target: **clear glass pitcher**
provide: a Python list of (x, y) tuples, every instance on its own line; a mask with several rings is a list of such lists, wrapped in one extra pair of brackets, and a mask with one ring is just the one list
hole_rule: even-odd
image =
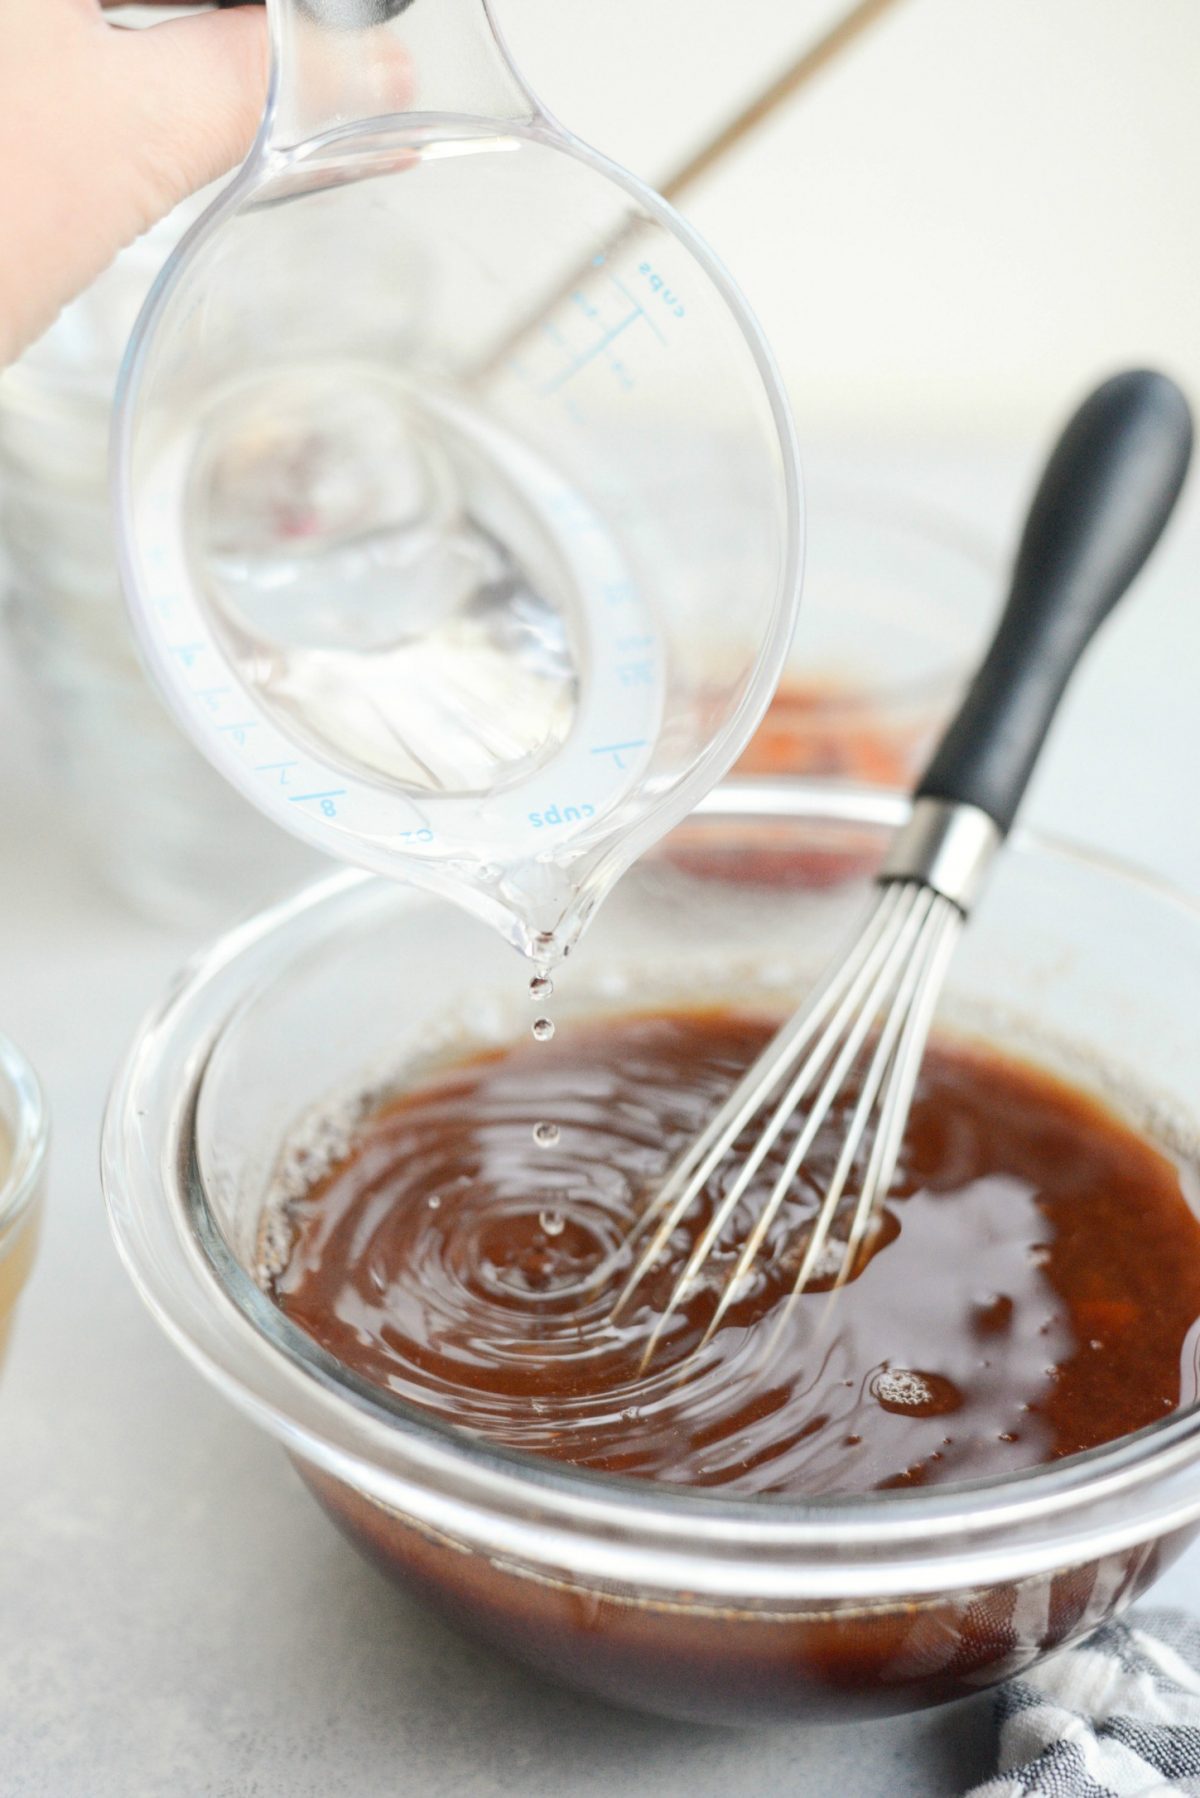
[(221, 770), (268, 814), (332, 854), (448, 891), (546, 962), (563, 952), (615, 877), (734, 762), (766, 706), (792, 636), (801, 556), (801, 506), (793, 431), (775, 366), (743, 299), (713, 254), (661, 199), (568, 134), (530, 93), (508, 59), (483, 0), (270, 0), (275, 65), (267, 121), (245, 169), (172, 258), (137, 326), (120, 388), (114, 462), (123, 575), (144, 652), (182, 722)]

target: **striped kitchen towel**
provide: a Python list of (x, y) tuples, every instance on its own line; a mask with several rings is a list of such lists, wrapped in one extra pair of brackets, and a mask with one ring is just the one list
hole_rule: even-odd
[(1178, 1611), (1145, 1610), (1108, 1625), (1079, 1646), (1062, 1651), (1026, 1675), (1005, 1685), (996, 1696), (1000, 1773), (971, 1791), (968, 1798), (1164, 1798), (1171, 1793), (1200, 1798), (1200, 1625)]

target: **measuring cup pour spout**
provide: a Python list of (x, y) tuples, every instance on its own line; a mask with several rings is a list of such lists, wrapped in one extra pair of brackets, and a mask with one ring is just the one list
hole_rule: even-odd
[(274, 63), (268, 114), (246, 167), (179, 247), (138, 320), (119, 387), (112, 460), (118, 549), (132, 616), (146, 660), (184, 726), (230, 781), (283, 826), (342, 859), (438, 888), (485, 918), (545, 965), (559, 956), (623, 868), (688, 809), (736, 758), (766, 707), (792, 634), (801, 554), (799, 479), (791, 421), (770, 355), (739, 291), (705, 245), (659, 197), (566, 132), (532, 97), (500, 41), (485, 0), (269, 0)]
[(273, 82), (265, 126), (266, 143), (279, 149), (293, 147), (354, 124), (399, 113), (448, 114), (498, 120), (531, 120), (540, 110), (507, 55), (486, 0), (267, 0), (272, 32)]

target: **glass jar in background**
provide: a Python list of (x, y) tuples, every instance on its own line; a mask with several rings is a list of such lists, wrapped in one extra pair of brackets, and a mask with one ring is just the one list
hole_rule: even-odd
[(2, 1370), (17, 1299), (33, 1265), (40, 1219), (48, 1136), (46, 1107), (39, 1083), (28, 1063), (7, 1039), (0, 1035), (0, 1366)]
[(17, 364), (0, 375), (0, 563), (3, 567), (6, 634), (28, 689), (35, 726), (62, 800), (63, 814), (104, 882), (143, 912), (163, 921), (201, 928), (257, 906), (325, 864), (263, 818), (216, 774), (174, 725), (138, 666), (126, 622), (113, 546), (108, 499), (108, 435), (114, 383), (126, 339), (152, 280), (203, 200), (191, 202), (125, 252)]
[(1003, 572), (998, 556), (970, 524), (879, 480), (868, 484), (806, 468), (807, 534), (804, 594), (795, 639), (774, 701), (735, 770), (740, 774), (790, 774), (907, 789), (959, 699), (988, 641), (1002, 595)]

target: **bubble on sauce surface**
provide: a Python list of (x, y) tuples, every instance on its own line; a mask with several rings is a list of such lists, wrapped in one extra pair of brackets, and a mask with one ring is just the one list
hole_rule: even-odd
[(963, 1395), (953, 1381), (942, 1375), (913, 1369), (896, 1368), (882, 1370), (870, 1382), (870, 1392), (881, 1408), (893, 1414), (925, 1417), (946, 1414), (959, 1408), (963, 1402)]
[(552, 1237), (561, 1235), (565, 1227), (565, 1220), (561, 1212), (547, 1209), (539, 1212), (539, 1224), (545, 1235)]
[(533, 1140), (538, 1147), (549, 1148), (556, 1146), (560, 1139), (561, 1134), (559, 1126), (555, 1123), (545, 1121), (535, 1124), (532, 1132)]

